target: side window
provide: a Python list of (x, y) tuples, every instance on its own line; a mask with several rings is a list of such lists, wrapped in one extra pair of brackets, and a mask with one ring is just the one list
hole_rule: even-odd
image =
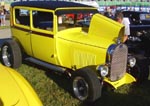
[(36, 28), (46, 30), (53, 31), (53, 13), (49, 12), (39, 11), (34, 10), (33, 12), (32, 10), (33, 22), (33, 27)]
[(29, 10), (25, 9), (15, 9), (15, 20), (16, 24), (25, 25), (26, 26), (30, 26), (30, 17)]

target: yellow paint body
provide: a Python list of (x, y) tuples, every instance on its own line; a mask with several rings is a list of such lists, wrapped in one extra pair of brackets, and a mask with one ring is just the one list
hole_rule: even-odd
[[(115, 43), (116, 38), (119, 36), (123, 36), (124, 27), (120, 24), (99, 14), (95, 14), (92, 18), (90, 25), (89, 31), (88, 33), (84, 33), (81, 28), (75, 28), (69, 29), (62, 31), (58, 32), (56, 36), (56, 48), (58, 59), (61, 65), (69, 68), (72, 66), (76, 65), (77, 68), (81, 68), (89, 65), (93, 65), (104, 64), (106, 60), (106, 56), (107, 50), (110, 45)], [(67, 57), (72, 57), (70, 58), (66, 60)]]
[(14, 70), (10, 68), (6, 67), (4, 67), (4, 66), (0, 64), (0, 85), (1, 83), (0, 90), (0, 102), (2, 105), (0, 106), (43, 106), (40, 100), (37, 95), (33, 89), (25, 79), (18, 73)]
[[(90, 23), (89, 30), (87, 33), (83, 31), (81, 27), (70, 28), (60, 31), (58, 31), (58, 21), (57, 23), (58, 17), (54, 14), (55, 12), (54, 10), (42, 9), (38, 8), (24, 7), (15, 6), (12, 10), (14, 15), (15, 13), (15, 8), (19, 8), (28, 9), (30, 12), (30, 26), (26, 26), (17, 24), (15, 21), (15, 16), (13, 15), (11, 17), (11, 21), (13, 21), (14, 26), (11, 28), (13, 37), (20, 43), (23, 48), (24, 52), (33, 57), (43, 61), (71, 69), (75, 66), (76, 69), (92, 65), (96, 65), (105, 64), (106, 60), (107, 51), (110, 45), (115, 44), (118, 37), (122, 38), (123, 36), (124, 30), (124, 26), (102, 15), (98, 14), (94, 14), (92, 18)], [(53, 13), (53, 29), (52, 31), (43, 30), (36, 28), (33, 27), (33, 19), (32, 12), (33, 10), (44, 11)], [(120, 83), (119, 86), (120, 86), (127, 83), (135, 81), (135, 79), (125, 74), (125, 77), (130, 79), (128, 80), (119, 80)], [(77, 8), (71, 7), (73, 8), (65, 8), (64, 10), (74, 9), (97, 9), (93, 7)], [(48, 36), (42, 36), (36, 33), (45, 34)], [(22, 31), (20, 31), (20, 29), (14, 27), (18, 27), (24, 29), (26, 29)], [(117, 89), (118, 85), (112, 84)], [(57, 11), (59, 10), (63, 10), (63, 9), (64, 8), (58, 8)], [(105, 80), (109, 83), (112, 83), (107, 80)], [(33, 34), (32, 32), (37, 32)], [(29, 31), (24, 31), (27, 30)]]

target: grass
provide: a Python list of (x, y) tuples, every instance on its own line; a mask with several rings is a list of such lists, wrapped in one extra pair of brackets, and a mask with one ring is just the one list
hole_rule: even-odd
[(116, 90), (113, 91), (109, 90), (106, 91), (106, 90), (102, 93), (102, 97), (95, 102), (96, 103), (89, 104), (83, 103), (77, 100), (72, 94), (71, 83), (70, 79), (61, 74), (57, 73), (54, 72), (44, 68), (38, 67), (40, 66), (26, 64), (22, 64), (22, 66), (21, 67), (17, 69), (30, 83), (33, 87), (39, 96), (44, 105), (45, 106), (149, 106), (150, 104), (150, 82), (148, 81), (144, 82), (141, 84), (133, 84), (125, 85)]
[(33, 66), (29, 66), (25, 64), (22, 64), (22, 65), (18, 70), (30, 83), (33, 87), (39, 96), (44, 105), (45, 106), (78, 106), (79, 101), (72, 97), (74, 96), (70, 95), (71, 89), (70, 84), (70, 80), (62, 75), (54, 73), (46, 69), (39, 69)]

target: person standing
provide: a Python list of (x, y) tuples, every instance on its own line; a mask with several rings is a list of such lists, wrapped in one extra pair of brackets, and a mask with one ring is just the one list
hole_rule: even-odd
[(115, 20), (120, 23), (124, 25), (125, 27), (124, 35), (123, 40), (123, 41), (125, 44), (127, 40), (129, 35), (130, 35), (130, 23), (128, 18), (124, 18), (123, 13), (120, 11), (116, 11), (115, 16)]
[(3, 12), (1, 6), (0, 7), (0, 27), (2, 23), (2, 16)]
[(6, 14), (6, 10), (4, 6), (1, 6), (0, 9), (0, 16), (1, 26), (5, 26), (5, 20)]

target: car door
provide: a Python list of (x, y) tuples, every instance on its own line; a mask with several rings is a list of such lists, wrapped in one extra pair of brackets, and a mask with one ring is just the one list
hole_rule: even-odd
[(13, 10), (13, 20), (11, 20), (14, 25), (12, 26), (14, 27), (11, 27), (12, 36), (19, 41), (19, 42), (22, 46), (24, 51), (29, 55), (32, 55), (32, 52), (30, 39), (31, 35), (30, 37), (31, 32), (30, 23), (30, 12), (29, 8), (25, 7), (15, 7)]
[(32, 33), (31, 37), (32, 47), (33, 57), (37, 58), (43, 61), (50, 62), (48, 63), (53, 63), (55, 62), (54, 49), (55, 44), (54, 39), (54, 27), (53, 22), (54, 18), (53, 13), (52, 11), (44, 10), (34, 10), (33, 8), (32, 13)]

